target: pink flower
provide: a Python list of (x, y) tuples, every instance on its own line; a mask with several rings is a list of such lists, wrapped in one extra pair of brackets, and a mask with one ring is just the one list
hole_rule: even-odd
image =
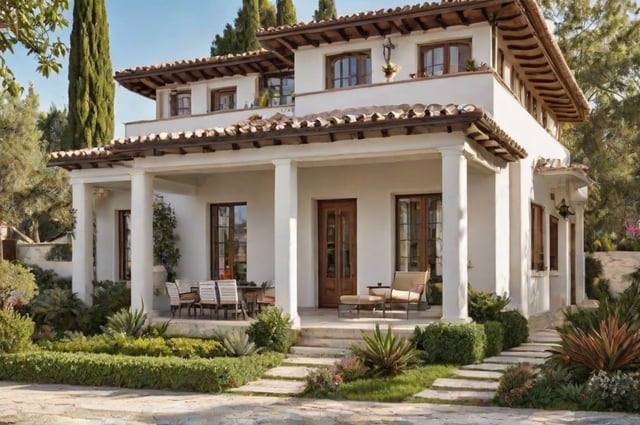
[(343, 382), (342, 378), (339, 374), (335, 374), (333, 380), (335, 385), (339, 385)]

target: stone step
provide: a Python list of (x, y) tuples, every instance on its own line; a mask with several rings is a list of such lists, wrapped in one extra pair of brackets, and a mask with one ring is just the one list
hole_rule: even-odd
[(545, 359), (541, 358), (523, 357), (498, 356), (497, 356), (486, 358), (484, 360), (485, 363), (498, 363), (512, 365), (520, 363), (528, 363), (534, 365), (539, 365), (544, 363)]
[(274, 368), (270, 369), (265, 372), (264, 376), (268, 378), (275, 378), (298, 379), (305, 379), (314, 368), (302, 366), (279, 366)]
[(502, 377), (503, 373), (499, 372), (479, 370), (463, 369), (459, 369), (454, 371), (454, 375), (460, 377), (472, 379), (497, 380), (498, 380)]
[(468, 390), (491, 391), (497, 390), (499, 383), (496, 381), (486, 381), (474, 379), (439, 378), (432, 383), (432, 388), (437, 389), (447, 389)]
[(505, 351), (498, 354), (501, 356), (517, 357), (536, 358), (546, 358), (551, 356), (551, 353), (547, 352), (533, 351)]
[(351, 351), (347, 349), (343, 348), (316, 347), (298, 346), (292, 346), (289, 351), (291, 354), (300, 356), (311, 357), (340, 358), (350, 355)]
[(432, 400), (451, 401), (463, 400), (468, 401), (488, 402), (493, 399), (495, 393), (491, 391), (473, 391), (465, 390), (461, 391), (443, 390), (436, 390), (429, 389), (421, 391), (420, 393), (414, 395), (414, 397), (428, 399)]
[(544, 336), (532, 335), (528, 337), (528, 342), (535, 343), (556, 343), (561, 342), (561, 338), (558, 336)]
[(513, 351), (519, 351), (532, 352), (534, 351), (543, 352), (553, 347), (553, 345), (551, 344), (529, 343), (524, 343), (519, 346), (511, 348), (510, 350)]
[(481, 363), (479, 364), (474, 364), (466, 365), (461, 368), (464, 370), (470, 370), (491, 371), (502, 372), (507, 369), (511, 365), (500, 363)]
[[(300, 338), (302, 341), (306, 338), (334, 339), (362, 340), (362, 335), (372, 335), (374, 330), (374, 325), (371, 323), (371, 329), (347, 328), (326, 327), (308, 328), (301, 329)], [(393, 329), (394, 335), (409, 338), (413, 337), (413, 328), (409, 329), (394, 328)], [(386, 325), (381, 325), (380, 327), (383, 332), (386, 332)]]
[(289, 355), (284, 361), (285, 364), (294, 365), (320, 366), (333, 366), (338, 359), (334, 358), (311, 357), (299, 356), (293, 356)]
[(302, 381), (268, 379), (261, 379), (261, 380), (250, 382), (240, 387), (229, 389), (228, 392), (245, 393), (257, 393), (272, 394), (293, 395), (302, 393), (304, 391), (306, 384)]
[(363, 346), (364, 342), (361, 337), (357, 339), (337, 338), (324, 338), (308, 337), (304, 337), (297, 341), (296, 346), (319, 347), (327, 347), (332, 348), (349, 349), (352, 345)]

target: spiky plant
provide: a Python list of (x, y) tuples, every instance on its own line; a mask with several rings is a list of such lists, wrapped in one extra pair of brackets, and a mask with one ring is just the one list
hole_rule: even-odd
[(379, 324), (376, 324), (373, 336), (363, 335), (364, 347), (352, 346), (351, 349), (353, 352), (369, 370), (370, 376), (392, 376), (401, 373), (413, 364), (417, 363), (417, 352), (412, 343), (404, 338), (399, 338), (393, 335), (392, 329), (389, 324), (386, 336), (383, 336), (380, 330)]
[(126, 336), (139, 337), (144, 333), (147, 320), (147, 315), (144, 311), (144, 305), (141, 310), (133, 310), (124, 308), (117, 312), (107, 318), (107, 324), (105, 328), (103, 328), (104, 332), (112, 336)]
[(233, 357), (237, 357), (249, 355), (259, 352), (262, 348), (256, 347), (255, 343), (250, 340), (247, 334), (236, 329), (232, 329), (223, 334), (222, 341), (223, 346), (227, 355)]
[(550, 350), (554, 359), (562, 361), (570, 365), (583, 366), (592, 371), (601, 371), (610, 372), (620, 369), (626, 369), (640, 367), (640, 333), (632, 326), (627, 323), (621, 323), (615, 315), (611, 314), (608, 318), (600, 321), (597, 327), (585, 330), (578, 328), (573, 328), (560, 334), (562, 340), (559, 346)]

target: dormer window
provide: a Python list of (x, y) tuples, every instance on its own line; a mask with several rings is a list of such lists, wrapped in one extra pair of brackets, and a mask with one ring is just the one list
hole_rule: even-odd
[(219, 111), (232, 110), (236, 109), (236, 87), (229, 87), (225, 88), (217, 89), (211, 91), (211, 102), (210, 111)]
[(327, 57), (327, 88), (339, 88), (365, 84), (370, 84), (372, 75), (371, 68), (371, 55), (370, 51), (360, 51), (358, 52), (351, 52)]
[(437, 76), (447, 74), (451, 74), (466, 71), (467, 61), (471, 59), (471, 40), (464, 40), (462, 41), (455, 41), (421, 46), (420, 51), (421, 58), (420, 63), (420, 74), (427, 77)]
[(191, 115), (191, 92), (187, 90), (182, 91), (172, 91), (170, 96), (171, 112), (171, 116), (176, 116)]

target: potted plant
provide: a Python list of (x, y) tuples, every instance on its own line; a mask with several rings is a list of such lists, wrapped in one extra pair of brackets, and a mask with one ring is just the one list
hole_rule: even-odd
[(469, 72), (477, 70), (476, 69), (476, 64), (474, 59), (469, 59), (466, 61), (466, 65), (465, 67), (466, 71), (470, 71)]
[(389, 82), (398, 71), (399, 67), (391, 62), (386, 62), (386, 63), (382, 65), (382, 70), (387, 80)]

